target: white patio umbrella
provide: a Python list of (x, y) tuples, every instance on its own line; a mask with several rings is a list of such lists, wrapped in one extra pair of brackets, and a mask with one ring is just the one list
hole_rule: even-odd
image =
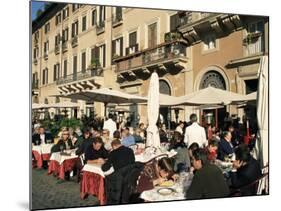
[[(79, 92), (69, 94), (65, 95), (60, 95), (60, 97), (75, 99), (80, 100), (89, 101), (102, 102), (105, 104), (105, 108), (106, 107), (108, 103), (124, 104), (125, 103), (138, 103), (147, 101), (147, 98), (136, 95), (129, 94), (121, 91), (116, 90), (112, 90), (108, 88), (100, 88), (102, 89), (87, 90)], [(106, 108), (105, 110), (105, 117), (106, 115)]]
[(146, 145), (149, 146), (159, 147), (160, 145), (160, 141), (159, 132), (156, 124), (158, 119), (159, 113), (159, 79), (158, 74), (154, 72), (151, 76), (149, 87), (148, 95), (147, 108), (148, 125), (147, 132), (147, 140)]
[(206, 105), (227, 105), (233, 102), (239, 101), (243, 101), (245, 98), (245, 96), (240, 94), (235, 93), (230, 91), (220, 89), (209, 86), (209, 87), (200, 90), (178, 98), (178, 100), (176, 100), (175, 104), (180, 105), (189, 105), (193, 106)]
[(116, 90), (112, 90), (108, 88), (100, 88), (102, 89), (87, 90), (79, 92), (67, 94), (68, 95), (60, 95), (60, 97), (62, 97), (74, 99), (87, 101), (91, 101), (107, 103), (114, 103), (118, 104), (127, 103), (134, 103), (145, 102), (147, 99), (143, 97), (136, 95), (129, 94), (121, 91)]
[(64, 101), (62, 102), (49, 104), (49, 108), (71, 108), (80, 107), (79, 103), (77, 103)]
[(37, 103), (33, 103), (32, 106), (32, 110), (42, 109), (49, 108), (49, 104), (43, 104)]
[(159, 98), (160, 106), (171, 106), (175, 105), (175, 101), (176, 103), (178, 99), (179, 101), (179, 97), (171, 96), (172, 95), (161, 94), (160, 92)]
[(261, 163), (262, 167), (268, 164), (268, 112), (268, 58), (267, 56), (263, 56), (260, 62), (259, 73), (259, 81), (257, 99), (257, 112), (258, 134), (258, 138), (256, 148), (257, 146), (257, 152), (258, 158), (260, 158)]

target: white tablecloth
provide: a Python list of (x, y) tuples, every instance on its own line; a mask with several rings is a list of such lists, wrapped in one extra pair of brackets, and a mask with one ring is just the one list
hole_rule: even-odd
[(140, 162), (145, 163), (154, 158), (158, 156), (163, 154), (163, 155), (167, 154), (169, 156), (167, 157), (172, 157), (176, 155), (178, 153), (174, 150), (172, 150), (170, 151), (163, 152), (157, 151), (156, 153), (150, 154), (143, 153), (138, 155), (135, 155), (135, 161), (136, 161)]
[(77, 150), (71, 150), (67, 153), (71, 153), (71, 155), (61, 155), (61, 153), (60, 152), (52, 153), (50, 160), (54, 160), (58, 162), (60, 163), (58, 164), (62, 164), (65, 160), (76, 158), (79, 156), (75, 155), (75, 151)]
[(162, 195), (158, 193), (158, 190), (164, 187), (157, 186), (153, 189), (152, 190), (144, 191), (140, 196), (140, 198), (144, 199), (146, 201), (165, 201), (180, 200), (184, 200), (185, 198), (185, 194), (186, 190), (190, 187), (192, 181), (193, 175), (194, 174), (187, 173), (183, 173), (180, 177), (179, 181), (176, 183), (171, 187), (170, 188), (174, 189), (174, 192), (172, 194), (168, 195)]
[[(103, 172), (100, 164), (85, 164), (82, 170), (82, 171), (86, 171), (98, 174), (103, 177), (106, 177), (104, 176), (109, 175), (114, 172), (114, 168), (112, 166), (107, 172)], [(156, 153), (150, 156), (146, 156), (143, 154), (135, 155), (135, 161), (142, 162), (144, 163), (159, 155), (161, 155)], [(171, 151), (166, 153), (169, 155), (167, 156), (171, 157), (175, 155), (176, 153), (175, 151)]]
[(32, 150), (35, 151), (36, 151), (40, 154), (50, 154), (51, 152), (51, 148), (52, 148), (54, 144), (43, 144), (39, 145), (36, 145), (32, 146)]
[(114, 170), (112, 166), (108, 171), (104, 172), (102, 171), (101, 166), (100, 164), (85, 164), (82, 170), (83, 171), (91, 172), (94, 173), (98, 174), (103, 177), (106, 177), (104, 176), (109, 175), (114, 172)]

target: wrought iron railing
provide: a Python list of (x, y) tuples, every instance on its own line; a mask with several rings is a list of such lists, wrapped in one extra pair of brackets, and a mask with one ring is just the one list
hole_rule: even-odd
[(103, 32), (104, 32), (105, 28), (105, 21), (102, 21), (98, 23), (96, 27), (96, 33), (99, 34)]
[(32, 89), (38, 89), (39, 87), (39, 80), (37, 79), (33, 81), (32, 82)]
[(68, 47), (68, 42), (66, 41), (65, 40), (62, 44), (62, 50), (63, 52), (67, 51)]
[(122, 17), (122, 13), (116, 13), (112, 18), (112, 24), (115, 25), (119, 23), (123, 20)]
[(180, 41), (176, 40), (176, 41), (167, 42), (157, 46), (154, 48), (150, 48), (139, 52), (132, 56), (122, 57), (115, 60), (116, 66), (116, 72), (119, 72), (129, 70), (133, 68), (137, 68), (145, 65), (154, 64), (160, 62), (164, 62), (164, 61), (186, 56), (186, 44), (184, 41)]
[(65, 76), (60, 78), (56, 81), (57, 85), (65, 84), (73, 82), (78, 81), (92, 77), (97, 76), (102, 76), (103, 74), (103, 69), (101, 68), (95, 68), (88, 70), (79, 72)]
[(59, 44), (56, 44), (55, 47), (55, 54), (58, 54), (60, 52), (60, 48)]
[(78, 36), (77, 35), (72, 38), (71, 43), (72, 47), (76, 47), (78, 44)]

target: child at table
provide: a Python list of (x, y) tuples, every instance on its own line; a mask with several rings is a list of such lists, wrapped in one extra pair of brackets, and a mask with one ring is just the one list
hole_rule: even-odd
[(140, 193), (144, 191), (153, 189), (155, 186), (159, 185), (165, 181), (170, 180), (174, 180), (175, 178), (175, 172), (174, 174), (172, 163), (170, 159), (166, 157), (164, 157), (157, 161), (156, 159), (146, 164), (143, 171), (141, 173), (137, 183), (137, 192)]

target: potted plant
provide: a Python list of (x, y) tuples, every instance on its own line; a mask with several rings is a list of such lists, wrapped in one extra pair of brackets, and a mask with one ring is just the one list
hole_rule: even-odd
[(243, 42), (244, 46), (246, 44), (250, 44), (256, 42), (261, 35), (262, 33), (258, 31), (254, 32), (252, 32), (247, 34), (246, 38), (244, 38)]
[(100, 63), (98, 58), (93, 58), (91, 61), (90, 65), (88, 67), (89, 70), (98, 69), (96, 68), (100, 67)]

